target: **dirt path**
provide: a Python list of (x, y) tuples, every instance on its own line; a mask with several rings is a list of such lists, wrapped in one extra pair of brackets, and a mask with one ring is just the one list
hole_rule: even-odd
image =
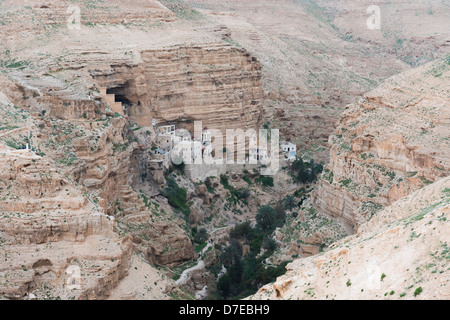
[(212, 243), (208, 242), (207, 246), (200, 252), (197, 265), (194, 266), (183, 271), (180, 277), (175, 283), (179, 286), (186, 284), (190, 277), (190, 272), (204, 268), (205, 268), (205, 264), (203, 260), (202, 259), (203, 254), (211, 247), (212, 247)]

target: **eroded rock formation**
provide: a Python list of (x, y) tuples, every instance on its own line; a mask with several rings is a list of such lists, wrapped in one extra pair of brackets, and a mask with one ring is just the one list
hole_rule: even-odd
[[(126, 275), (132, 250), (130, 237), (120, 238), (113, 231), (115, 223), (114, 218), (108, 216), (78, 187), (47, 161), (30, 150), (16, 151), (9, 147), (1, 157), (0, 188), (0, 231), (2, 254), (0, 269), (1, 276), (0, 295), (10, 298), (22, 298), (32, 292), (41, 299), (47, 296), (66, 298), (102, 298)], [(84, 273), (82, 289), (68, 290), (65, 283), (67, 279), (66, 270), (72, 266)]]
[[(249, 53), (222, 42), (185, 46), (175, 46), (157, 50), (147, 50), (140, 52), (142, 62), (136, 65), (127, 65), (113, 66), (102, 70), (98, 68), (93, 73), (94, 79), (103, 87), (109, 88), (109, 92), (122, 96), (131, 104), (128, 111), (131, 119), (141, 126), (150, 126), (152, 118), (162, 123), (166, 122), (181, 123), (185, 122), (202, 121), (204, 126), (221, 130), (225, 133), (225, 129), (244, 129), (257, 127), (262, 104), (263, 94), (261, 83), (261, 65)], [(189, 128), (193, 130), (192, 123)]]
[(360, 103), (348, 106), (339, 121), (336, 133), (330, 137), (329, 144), (331, 149), (329, 168), (325, 170), (314, 198), (315, 205), (318, 210), (334, 217), (340, 217), (357, 229), (359, 225), (370, 219), (377, 211), (412, 192), (449, 174), (450, 170), (450, 161), (448, 129), (450, 125), (449, 86), (448, 78), (450, 69), (449, 56), (389, 79), (386, 83), (367, 94)]
[(450, 208), (450, 178), (446, 177), (401, 199), (378, 213), (367, 223), (362, 225), (358, 234), (346, 238), (334, 244), (328, 251), (312, 257), (297, 260), (287, 266), (287, 274), (276, 279), (275, 283), (264, 286), (258, 293), (249, 299), (376, 299), (440, 299), (444, 300), (449, 298), (448, 281), (448, 245), (450, 241), (448, 231), (448, 215)]
[[(197, 257), (186, 223), (159, 194), (159, 186), (143, 183), (147, 172), (145, 158), (154, 142), (152, 120), (159, 122), (174, 121), (187, 128), (193, 120), (201, 120), (205, 126), (218, 128), (257, 128), (262, 105), (261, 64), (244, 50), (222, 41), (223, 35), (219, 29), (219, 38), (204, 31), (196, 31), (157, 1), (99, 3), (94, 9), (87, 4), (68, 1), (49, 1), (43, 4), (36, 1), (2, 2), (0, 12), (12, 18), (2, 22), (1, 40), (9, 50), (0, 54), (2, 92), (0, 98), (2, 104), (1, 147), (1, 177), (0, 226), (4, 260), (0, 265), (2, 276), (2, 298), (25, 298), (31, 293), (38, 298), (99, 299), (109, 296), (127, 298), (164, 298), (177, 287), (147, 263), (174, 266)], [(71, 277), (65, 271), (72, 266), (78, 266), (83, 276), (82, 289), (67, 290), (66, 280)], [(150, 281), (129, 269), (138, 265), (161, 283), (160, 291), (152, 293), (144, 285), (150, 285)], [(76, 6), (81, 14), (81, 28), (66, 26), (67, 19), (78, 12), (66, 8)], [(104, 101), (108, 95), (126, 109), (119, 115), (106, 107)], [(138, 279), (143, 280), (137, 287), (148, 290), (143, 296), (130, 286)], [(24, 31), (13, 41), (10, 37), (19, 28)]]

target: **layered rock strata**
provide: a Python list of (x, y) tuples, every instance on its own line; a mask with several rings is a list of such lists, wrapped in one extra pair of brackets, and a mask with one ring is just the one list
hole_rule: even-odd
[(346, 238), (334, 244), (328, 251), (312, 257), (297, 260), (287, 265), (287, 273), (277, 279), (274, 283), (265, 286), (249, 299), (284, 299), (288, 300), (299, 299), (378, 299), (440, 299), (445, 300), (449, 298), (448, 249), (450, 241), (448, 230), (448, 215), (450, 211), (450, 178), (446, 177), (399, 200), (379, 213), (371, 220), (360, 227), (358, 234)]
[(357, 229), (359, 225), (370, 219), (377, 211), (416, 190), (450, 174), (450, 163), (449, 132), (450, 123), (449, 86), (450, 63), (449, 55), (434, 62), (396, 76), (366, 95), (364, 99), (357, 104), (348, 106), (338, 123), (338, 128), (329, 141), (330, 149), (330, 163), (323, 175), (314, 196), (315, 207), (320, 211), (334, 217), (339, 217)]
[[(130, 238), (119, 238), (113, 231), (115, 223), (114, 219), (105, 215), (95, 203), (47, 161), (30, 150), (17, 151), (8, 149), (0, 158), (1, 165), (0, 176), (0, 232), (2, 255), (0, 266), (1, 281), (0, 288), (0, 295), (9, 298), (26, 298), (30, 293), (39, 298), (77, 298), (88, 299), (105, 297), (118, 281), (126, 275), (132, 250)], [(70, 268), (79, 271), (79, 286), (73, 290), (66, 287), (66, 280), (71, 277), (65, 272)]]

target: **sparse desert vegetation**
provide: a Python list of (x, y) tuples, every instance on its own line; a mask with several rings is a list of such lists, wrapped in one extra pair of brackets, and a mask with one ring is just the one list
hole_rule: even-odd
[[(81, 1), (75, 0), (21, 1), (3, 0), (0, 9), (0, 299), (37, 300), (145, 299), (208, 300), (265, 299), (448, 299), (449, 246), (448, 217), (450, 202), (450, 102), (449, 7), (444, 1), (391, 1), (379, 4), (382, 16), (381, 28), (367, 28), (367, 3), (329, 0), (232, 1), (204, 0)], [(236, 138), (220, 142), (216, 132), (268, 132), (267, 136)], [(222, 164), (195, 161), (207, 159), (223, 160)]]

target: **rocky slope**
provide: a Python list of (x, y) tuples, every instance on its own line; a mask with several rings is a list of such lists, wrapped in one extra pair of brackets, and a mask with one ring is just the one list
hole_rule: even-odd
[(364, 99), (356, 104), (348, 106), (340, 119), (336, 133), (330, 137), (330, 163), (324, 174), (314, 195), (315, 207), (320, 211), (332, 216), (341, 218), (357, 229), (359, 225), (366, 221), (381, 208), (414, 191), (443, 177), (448, 176), (450, 171), (450, 155), (449, 140), (450, 112), (449, 97), (450, 56), (446, 57), (391, 78), (382, 85), (365, 95)]
[[(299, 189), (285, 169), (274, 177), (274, 187), (262, 186), (257, 172), (229, 172), (226, 184), (219, 177), (204, 183), (194, 183), (176, 171), (164, 176), (176, 182), (186, 194), (185, 204), (190, 210), (189, 216), (168, 200), (166, 185), (160, 185), (148, 177), (147, 155), (156, 147), (152, 124), (169, 122), (192, 130), (192, 121), (201, 120), (205, 127), (221, 129), (256, 128), (267, 120), (287, 138), (313, 150), (320, 159), (327, 152), (323, 147), (343, 106), (387, 77), (409, 67), (397, 58), (416, 53), (424, 57), (413, 61), (418, 64), (437, 56), (445, 45), (445, 30), (429, 38), (426, 31), (418, 49), (391, 52), (388, 44), (374, 55), (375, 44), (370, 41), (360, 48), (361, 38), (356, 44), (333, 25), (332, 8), (319, 8), (309, 1), (276, 3), (232, 1), (239, 14), (206, 10), (196, 11), (179, 0), (159, 1), (20, 1), (0, 1), (1, 44), (0, 60), (0, 298), (29, 299), (150, 299), (191, 298), (190, 294), (207, 295), (206, 285), (214, 286), (220, 251), (216, 246), (208, 246), (203, 258), (200, 245), (192, 238), (204, 227), (217, 244), (227, 245), (233, 224), (253, 219), (262, 204), (279, 205), (285, 196)], [(287, 227), (272, 235), (278, 244), (288, 244), (270, 264), (297, 257), (313, 255), (362, 224), (380, 208), (448, 174), (448, 59), (422, 68), (418, 82), (416, 73), (402, 75), (370, 93), (364, 100), (345, 111), (336, 134), (330, 140), (331, 162), (311, 200), (306, 200), (297, 218), (290, 212)], [(80, 288), (71, 290), (67, 283), (78, 269), (81, 274)], [(69, 22), (80, 10), (80, 27)], [(183, 270), (192, 268), (198, 258), (198, 264), (186, 278)], [(298, 195), (300, 201), (310, 192), (309, 188)], [(420, 123), (420, 133), (411, 123)], [(403, 118), (406, 109), (410, 118)]]
[[(450, 207), (449, 180), (450, 166), (449, 129), (450, 125), (449, 86), (450, 56), (442, 58), (391, 78), (382, 85), (367, 94), (359, 103), (348, 106), (342, 115), (335, 134), (330, 137), (331, 159), (311, 197), (304, 204), (299, 216), (299, 222), (290, 224), (278, 232), (279, 239), (288, 238), (290, 245), (283, 250), (280, 256), (298, 253), (304, 257), (311, 253), (315, 256), (296, 260), (287, 266), (288, 273), (273, 284), (264, 287), (251, 299), (362, 299), (403, 298), (448, 299), (448, 214)], [(327, 222), (320, 222), (331, 217), (338, 218), (348, 227), (353, 227), (356, 233), (333, 244), (323, 253), (319, 253), (318, 247), (325, 242), (333, 229)], [(312, 230), (319, 230), (315, 236), (305, 237)], [(316, 250), (307, 252), (311, 247)]]
[[(335, 1), (317, 0), (316, 4), (325, 10), (327, 16), (346, 38), (354, 41), (376, 45), (383, 51), (393, 54), (403, 61), (414, 67), (438, 58), (447, 52), (450, 44), (448, 14), (448, 2), (420, 0), (419, 1), (399, 0), (387, 2), (371, 3), (363, 1), (355, 1), (341, 0)], [(369, 18), (375, 11), (368, 10), (370, 5), (377, 5), (380, 10), (380, 28), (371, 30), (365, 27)]]
[[(327, 139), (334, 131), (336, 122), (347, 104), (357, 102), (360, 97), (386, 79), (410, 68), (432, 60), (449, 51), (449, 38), (448, 5), (439, 1), (393, 1), (377, 3), (369, 3), (365, 1), (337, 1), (281, 0), (277, 1), (259, 0), (255, 1), (235, 0), (218, 1), (212, 0), (187, 0), (189, 4), (213, 20), (203, 28), (213, 31), (228, 29), (227, 41), (245, 48), (260, 60), (263, 67), (263, 83), (266, 94), (263, 118), (274, 127), (279, 128), (282, 136), (297, 144), (299, 150), (308, 151), (318, 160), (328, 161)], [(366, 9), (373, 4), (378, 4), (381, 10), (381, 30), (369, 30), (366, 23), (370, 15)]]
[(265, 286), (249, 299), (440, 299), (445, 300), (449, 298), (449, 253), (448, 214), (450, 210), (450, 180), (448, 177), (438, 181), (399, 200), (376, 215), (367, 223), (361, 226), (359, 233), (337, 243), (327, 252), (308, 258), (297, 260), (287, 266), (288, 272), (273, 284)]
[[(0, 8), (2, 29), (1, 38), (7, 50), (0, 53), (2, 120), (0, 126), (0, 151), (2, 155), (1, 200), (2, 280), (0, 296), (8, 298), (29, 298), (98, 299), (110, 297), (133, 298), (174, 298), (187, 297), (170, 279), (149, 265), (163, 265), (171, 268), (197, 258), (185, 217), (176, 213), (161, 194), (160, 186), (145, 179), (147, 169), (142, 155), (150, 150), (154, 139), (142, 138), (151, 128), (153, 118), (158, 122), (172, 121), (188, 127), (193, 120), (201, 120), (205, 126), (222, 128), (257, 128), (262, 103), (261, 66), (250, 54), (204, 32), (194, 30), (189, 24), (156, 1), (92, 3), (66, 1), (49, 1), (44, 4), (36, 1), (2, 2)], [(100, 89), (105, 89), (127, 108), (130, 115), (125, 117), (105, 109)], [(66, 271), (73, 263), (80, 267), (83, 281), (79, 291), (66, 291)], [(77, 4), (81, 14), (81, 29), (71, 29), (65, 25), (68, 15), (66, 8)], [(24, 30), (16, 37), (17, 29)], [(134, 266), (144, 272), (135, 272)]]
[[(2, 141), (1, 172), (0, 229), (2, 253), (0, 294), (8, 298), (23, 298), (32, 292), (37, 297), (88, 298), (105, 296), (126, 274), (132, 251), (130, 238), (119, 238), (113, 231), (115, 220), (104, 214), (101, 209), (84, 193), (82, 188), (65, 176), (63, 172), (54, 167), (50, 161), (29, 150), (18, 150), (8, 146), (12, 144), (12, 135), (3, 135), (7, 142)], [(74, 291), (65, 290), (66, 270), (73, 265), (84, 273), (82, 289)], [(13, 106), (2, 104), (2, 111), (14, 114)], [(22, 112), (17, 114), (26, 117)]]
[[(65, 26), (68, 21), (75, 23), (77, 20), (73, 14), (77, 13), (78, 9), (81, 14), (80, 21), (83, 25), (90, 24), (110, 24), (115, 25), (123, 23), (141, 23), (149, 20), (155, 22), (168, 22), (177, 20), (175, 15), (169, 10), (158, 2), (153, 0), (121, 1), (114, 0), (106, 2), (104, 1), (92, 1), (88, 2), (75, 0), (73, 1), (48, 1), (44, 2), (35, 0), (6, 0), (1, 3), (2, 9), (2, 30), (8, 35), (12, 35), (18, 30), (24, 33), (32, 33), (36, 34), (44, 32), (54, 28), (59, 28)], [(75, 19), (69, 20), (70, 16)]]
[[(106, 143), (106, 136), (115, 126), (103, 126), (105, 139), (97, 142), (98, 148), (90, 151), (97, 156), (100, 152), (103, 157), (87, 156), (72, 141), (88, 141), (102, 131), (89, 132), (83, 123), (76, 124), (59, 120), (48, 120), (47, 125), (41, 117), (35, 117), (13, 105), (5, 95), (1, 92), (0, 159), (0, 239), (1, 255), (0, 272), (2, 279), (0, 286), (0, 297), (11, 299), (100, 299), (109, 297), (159, 299), (171, 298), (168, 294), (184, 295), (171, 280), (148, 264), (153, 258), (159, 263), (191, 259), (194, 255), (189, 237), (173, 225), (165, 234), (175, 233), (181, 242), (171, 241), (172, 246), (180, 245), (186, 253), (169, 256), (161, 250), (140, 256), (133, 255), (135, 238), (131, 233), (120, 233), (120, 227), (112, 213), (116, 207), (108, 202), (123, 197), (120, 193), (115, 195), (112, 185), (128, 175), (130, 152), (121, 165), (117, 166), (118, 156), (114, 157), (113, 142)], [(95, 179), (100, 174), (90, 173), (91, 183), (83, 176), (94, 168), (105, 174)], [(145, 213), (145, 204), (142, 209), (132, 208), (126, 214)], [(158, 239), (149, 248), (158, 248), (165, 243)], [(130, 286), (137, 278), (142, 287)], [(124, 124), (124, 120), (116, 119), (117, 128)], [(153, 233), (163, 239), (165, 233)], [(139, 275), (132, 269), (139, 265)], [(156, 281), (161, 287), (152, 289)], [(127, 205), (127, 201), (121, 201), (122, 205)], [(30, 149), (23, 149), (27, 144)], [(88, 145), (95, 145), (94, 141)]]
[(304, 257), (318, 253), (334, 242), (350, 234), (357, 232), (359, 227), (378, 213), (382, 208), (423, 187), (449, 175), (449, 128), (448, 82), (449, 72), (448, 56), (389, 79), (385, 83), (369, 93), (357, 104), (349, 105), (343, 113), (339, 121), (337, 131), (329, 138), (330, 160), (316, 186), (307, 195), (299, 210), (294, 210), (296, 217), (291, 217), (284, 227), (277, 231), (276, 236), (283, 244), (272, 260), (278, 262), (297, 256)]
[[(235, 128), (254, 128), (258, 125), (259, 115), (262, 107), (261, 64), (246, 51), (232, 46), (214, 35), (196, 29), (188, 22), (176, 18), (174, 14), (156, 1), (130, 2), (98, 3), (93, 10), (86, 4), (67, 1), (50, 1), (44, 6), (30, 0), (25, 7), (4, 1), (0, 8), (4, 23), (8, 28), (26, 30), (12, 40), (8, 32), (2, 32), (1, 36), (7, 50), (0, 53), (0, 58), (8, 76), (15, 84), (7, 93), (16, 104), (20, 101), (36, 113), (47, 107), (47, 115), (53, 115), (63, 119), (94, 118), (101, 99), (99, 89), (106, 88), (108, 94), (112, 94), (129, 109), (130, 120), (144, 127), (151, 127), (152, 117), (159, 122), (171, 121), (178, 124), (189, 126), (193, 120), (202, 120), (205, 127), (224, 129), (224, 122)], [(81, 20), (80, 28), (71, 30), (59, 20), (69, 16), (60, 10), (76, 4), (80, 10)], [(19, 19), (27, 14), (34, 19)], [(160, 17), (170, 16), (169, 21)], [(37, 34), (41, 27), (45, 32)], [(49, 18), (49, 12), (56, 16)], [(115, 17), (110, 20), (113, 11)]]

